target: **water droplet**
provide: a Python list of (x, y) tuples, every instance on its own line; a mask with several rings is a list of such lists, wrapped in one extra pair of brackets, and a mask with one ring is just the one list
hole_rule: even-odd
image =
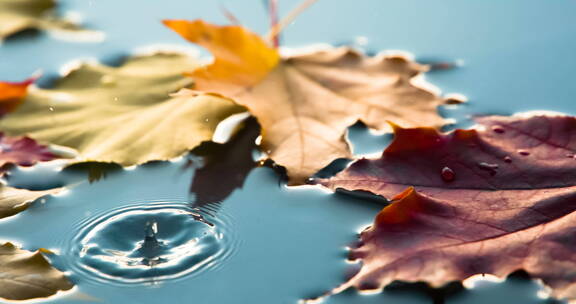
[(158, 229), (157, 222), (153, 220), (146, 223), (144, 240), (138, 249), (130, 256), (142, 256), (141, 265), (152, 266), (157, 265), (168, 261), (164, 258), (162, 258), (162, 254), (166, 249), (166, 244), (157, 240)]
[(454, 171), (450, 168), (448, 167), (444, 167), (441, 171), (441, 176), (444, 181), (449, 182), (453, 181), (455, 179), (455, 175)]
[(493, 126), (492, 129), (495, 133), (497, 133), (501, 134), (505, 133), (505, 130), (500, 126)]
[(483, 162), (481, 162), (476, 165), (481, 169), (489, 172), (489, 174), (493, 176), (496, 175), (497, 171), (499, 167), (498, 164), (494, 164)]
[(114, 101), (118, 101), (120, 99), (118, 97), (114, 97), (113, 99)]
[(523, 156), (527, 156), (530, 155), (530, 152), (525, 150), (518, 150), (518, 153)]
[(158, 234), (157, 222), (154, 220), (146, 223), (145, 232), (145, 242), (147, 238), (148, 239), (151, 239), (156, 240), (157, 232)]
[(54, 108), (50, 106), (49, 109), (49, 111), (53, 112), (54, 110)]
[(204, 122), (205, 120), (205, 122), (209, 122), (209, 118), (205, 118)]
[(510, 156), (506, 156), (505, 155), (504, 160), (506, 163), (511, 163), (512, 162), (512, 158)]
[(80, 223), (80, 232), (66, 244), (64, 260), (72, 270), (84, 279), (102, 283), (119, 285), (148, 283), (181, 278), (190, 275), (197, 275), (221, 266), (238, 248), (234, 229), (230, 228), (230, 218), (220, 210), (214, 214), (199, 208), (192, 208), (186, 203), (148, 203), (125, 207), (101, 214)]

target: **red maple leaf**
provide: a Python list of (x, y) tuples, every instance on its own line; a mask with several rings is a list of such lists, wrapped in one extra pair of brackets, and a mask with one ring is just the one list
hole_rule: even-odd
[(11, 137), (7, 136), (2, 132), (0, 132), (0, 174), (3, 174), (9, 165), (13, 164), (21, 166), (31, 166), (41, 161), (48, 161), (60, 157), (51, 151), (47, 146), (39, 144), (34, 140), (28, 137)]
[(475, 274), (491, 274), (502, 277), (522, 269), (552, 288), (552, 295), (561, 298), (576, 299), (576, 158), (576, 118), (566, 116), (490, 117), (477, 118), (478, 126), (470, 130), (457, 130), (444, 135), (431, 128), (403, 129), (395, 126), (395, 139), (379, 159), (360, 159), (332, 178), (319, 182), (332, 189), (363, 190), (391, 198), (392, 202), (377, 215), (374, 225), (362, 232), (357, 246), (351, 250), (349, 258), (363, 262), (360, 271), (347, 282), (332, 292), (339, 292), (352, 286), (362, 289), (380, 288), (395, 280), (410, 281), (425, 281), (436, 287), (452, 281), (463, 280)]

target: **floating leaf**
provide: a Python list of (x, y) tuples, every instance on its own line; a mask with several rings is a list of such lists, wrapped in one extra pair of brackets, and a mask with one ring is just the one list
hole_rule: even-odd
[(0, 0), (0, 40), (27, 29), (47, 29), (70, 30), (79, 30), (78, 26), (70, 22), (57, 17), (54, 13), (57, 5), (56, 0)]
[(63, 273), (51, 266), (41, 252), (49, 253), (46, 249), (41, 249), (35, 252), (32, 252), (20, 249), (11, 243), (7, 242), (0, 246), (0, 283), (2, 287), (0, 290), (0, 298), (11, 300), (23, 300), (47, 297), (55, 294), (59, 291), (70, 290), (74, 285), (65, 277)]
[(446, 121), (437, 114), (437, 107), (447, 101), (416, 85), (413, 80), (428, 68), (400, 56), (385, 56), (367, 57), (349, 48), (332, 48), (279, 58), (277, 51), (269, 46), (258, 36), (239, 26), (218, 26), (199, 21), (168, 20), (164, 23), (190, 41), (205, 47), (213, 53), (215, 61), (210, 65), (189, 74), (195, 79), (195, 90), (222, 94), (247, 107), (263, 127), (261, 148), (278, 164), (287, 169), (291, 184), (301, 184), (310, 176), (337, 158), (351, 157), (350, 148), (345, 138), (346, 128), (360, 119), (370, 127), (381, 130), (387, 130), (386, 120), (391, 120), (404, 126), (442, 126)]
[(332, 292), (338, 292), (352, 286), (362, 289), (378, 289), (395, 280), (410, 281), (425, 281), (437, 287), (451, 281), (462, 280), (476, 274), (490, 274), (503, 277), (521, 268), (553, 289), (551, 294), (560, 298), (576, 299), (576, 158), (576, 118), (564, 116), (524, 116), (506, 117), (490, 116), (477, 119), (479, 127), (469, 130), (458, 130), (444, 135), (430, 128), (405, 129), (395, 126), (395, 138), (379, 159), (360, 159), (331, 179), (321, 181), (322, 184), (333, 189), (362, 190), (392, 198), (392, 202), (377, 215), (374, 225), (361, 233), (359, 245), (350, 252), (350, 258), (362, 260), (361, 270), (347, 282)]
[(59, 156), (53, 153), (47, 146), (41, 145), (29, 137), (9, 137), (0, 132), (0, 175), (7, 169), (7, 166), (13, 164), (21, 166), (31, 166), (38, 162), (52, 160), (58, 158)]
[(11, 216), (23, 211), (29, 207), (34, 201), (44, 196), (51, 194), (55, 194), (61, 191), (63, 189), (59, 188), (39, 191), (30, 191), (30, 190), (14, 188), (2, 185), (0, 188), (0, 218), (3, 218)]
[(27, 90), (29, 85), (33, 83), (34, 79), (30, 79), (22, 82), (0, 82), (0, 116), (13, 111), (17, 108), (19, 104), (23, 101), (27, 94)]
[(211, 142), (206, 143), (194, 150), (194, 154), (204, 157), (204, 165), (195, 171), (190, 191), (195, 195), (194, 206), (197, 207), (209, 204), (222, 202), (225, 199), (236, 189), (242, 186), (246, 177), (249, 173), (256, 165), (253, 156), (253, 152), (257, 147), (255, 141), (260, 132), (260, 128), (254, 119), (249, 119), (244, 126), (229, 142), (222, 144)]
[(41, 89), (31, 90), (26, 100), (17, 110), (0, 121), (0, 129), (10, 134), (28, 135), (39, 141), (74, 148), (79, 152), (78, 161), (114, 162), (126, 166), (140, 164), (153, 160), (166, 160), (179, 156), (203, 142), (210, 140), (215, 129), (219, 122), (231, 115), (246, 110), (231, 101), (211, 94), (199, 94), (192, 96), (169, 96), (173, 93), (191, 84), (191, 80), (181, 75), (183, 71), (197, 68), (195, 60), (185, 55), (171, 54), (157, 54), (150, 56), (133, 57), (119, 67), (112, 67), (95, 64), (85, 64), (69, 73), (57, 83), (54, 89)]

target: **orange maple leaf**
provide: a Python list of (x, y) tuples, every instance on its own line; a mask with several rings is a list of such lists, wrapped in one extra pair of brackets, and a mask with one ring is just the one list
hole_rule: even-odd
[(28, 86), (32, 84), (36, 79), (30, 79), (20, 82), (0, 82), (0, 116), (13, 111), (14, 111), (23, 101), (27, 94)]

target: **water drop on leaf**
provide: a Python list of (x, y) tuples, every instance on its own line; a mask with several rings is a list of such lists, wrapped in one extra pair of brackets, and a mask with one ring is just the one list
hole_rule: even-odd
[(523, 156), (527, 156), (530, 155), (530, 152), (529, 152), (525, 150), (518, 150), (518, 153)]
[(455, 175), (454, 171), (450, 168), (448, 167), (444, 167), (441, 172), (441, 176), (444, 181), (449, 182), (453, 181), (455, 179)]
[(493, 128), (492, 126), (492, 130), (496, 133), (502, 134), (506, 132), (505, 131), (502, 127), (498, 126), (494, 126)]

